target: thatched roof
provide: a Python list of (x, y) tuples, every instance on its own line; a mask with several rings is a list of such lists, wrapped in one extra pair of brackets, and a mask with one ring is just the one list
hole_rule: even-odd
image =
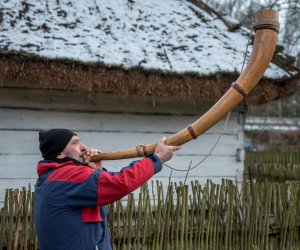
[[(170, 0), (160, 1), (156, 0), (140, 1), (87, 1), (83, 4), (77, 1), (69, 1), (65, 3), (61, 1), (44, 1), (38, 5), (34, 0), (23, 2), (16, 0), (4, 2), (0, 8), (0, 81), (2, 86), (15, 87), (96, 91), (121, 95), (144, 95), (194, 97), (216, 100), (220, 97), (238, 77), (249, 32), (233, 20), (223, 17), (202, 4), (197, 6), (191, 2)], [(299, 81), (295, 69), (279, 66), (278, 59), (276, 63), (272, 63), (266, 72), (265, 77), (247, 99), (247, 103), (260, 103), (284, 97), (293, 93)]]

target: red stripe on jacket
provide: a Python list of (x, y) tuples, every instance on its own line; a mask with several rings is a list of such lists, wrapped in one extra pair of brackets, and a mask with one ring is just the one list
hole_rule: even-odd
[(90, 207), (84, 208), (81, 210), (82, 218), (82, 222), (86, 222), (84, 223), (91, 222), (99, 222), (104, 220), (101, 217), (100, 211), (100, 207), (96, 206), (98, 207)]
[(38, 176), (40, 176), (46, 173), (50, 170), (61, 168), (62, 168), (68, 165), (74, 165), (72, 161), (69, 161), (64, 163), (50, 162), (39, 162), (38, 166), (37, 167), (37, 172)]
[(54, 172), (48, 177), (48, 181), (58, 181), (65, 182), (78, 183), (82, 183), (86, 181), (95, 170), (92, 169), (87, 166), (81, 166), (67, 165)]

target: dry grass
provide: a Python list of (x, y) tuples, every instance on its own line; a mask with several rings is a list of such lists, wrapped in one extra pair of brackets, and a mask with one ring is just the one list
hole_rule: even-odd
[[(195, 97), (207, 100), (218, 100), (230, 87), (231, 83), (237, 79), (238, 74), (230, 74), (223, 72), (209, 76), (205, 76), (193, 73), (178, 74), (154, 70), (145, 70), (141, 68), (134, 68), (126, 70), (119, 66), (108, 66), (100, 63), (94, 64), (86, 64), (74, 61), (61, 59), (55, 60), (50, 60), (31, 55), (25, 54), (6, 52), (0, 49), (0, 86), (5, 87), (17, 87), (51, 89), (58, 89), (76, 91), (111, 93), (118, 95), (132, 95), (143, 96), (147, 95), (162, 96), (191, 97)], [(299, 84), (299, 78), (277, 81), (264, 79), (259, 83), (245, 100), (248, 105), (255, 104), (260, 104), (292, 95)]]

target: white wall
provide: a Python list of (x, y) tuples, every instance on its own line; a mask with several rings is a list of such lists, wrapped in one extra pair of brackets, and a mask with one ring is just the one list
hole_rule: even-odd
[[(0, 141), (0, 203), (4, 198), (4, 192), (6, 188), (16, 188), (25, 186), (29, 183), (34, 184), (37, 177), (35, 168), (37, 163), (41, 158), (38, 146), (38, 131), (42, 129), (57, 128), (68, 128), (75, 131), (86, 145), (106, 151), (131, 148), (140, 143), (148, 144), (156, 141), (163, 136), (168, 136), (177, 132), (196, 120), (202, 114), (176, 115), (174, 111), (178, 108), (179, 113), (191, 113), (189, 106), (185, 112), (179, 100), (176, 106), (172, 105), (169, 108), (173, 114), (162, 114), (159, 108), (152, 107), (152, 111), (148, 109), (143, 113), (126, 112), (126, 106), (124, 100), (117, 110), (118, 113), (106, 112), (100, 108), (90, 112), (88, 107), (84, 110), (70, 111), (74, 107), (80, 107), (81, 99), (71, 99), (74, 103), (59, 104), (59, 98), (55, 103), (55, 108), (46, 102), (36, 102), (30, 98), (23, 102), (25, 107), (21, 108), (20, 96), (6, 89), (6, 100), (0, 98)], [(237, 161), (236, 152), (238, 148), (243, 148), (244, 139), (242, 130), (243, 124), (238, 122), (239, 112), (232, 112), (231, 117), (224, 134), (212, 154), (199, 166), (195, 169), (190, 171), (188, 181), (197, 180), (204, 184), (208, 178), (216, 182), (220, 182), (222, 178), (226, 178), (240, 181), (243, 173), (243, 161)], [(193, 166), (203, 159), (214, 145), (223, 128), (225, 120), (222, 120), (198, 139), (185, 144), (172, 160), (167, 164), (180, 169), (187, 169), (191, 160)], [(103, 163), (104, 167), (113, 171), (117, 171), (123, 166), (128, 164), (132, 159), (109, 161)], [(169, 168), (165, 167), (154, 179), (162, 181), (164, 185), (168, 184), (171, 172)], [(184, 181), (185, 173), (173, 171), (171, 181), (175, 182)], [(141, 108), (142, 98), (134, 103)], [(128, 99), (128, 107), (132, 99)], [(116, 100), (113, 105), (117, 108)], [(200, 102), (200, 109), (204, 109)], [(102, 96), (103, 101), (107, 99)], [(197, 113), (197, 104), (195, 109)], [(55, 99), (55, 92), (53, 98)]]

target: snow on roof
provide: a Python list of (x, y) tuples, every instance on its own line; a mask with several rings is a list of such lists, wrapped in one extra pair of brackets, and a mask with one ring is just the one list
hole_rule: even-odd
[[(157, 69), (174, 72), (196, 72), (203, 75), (209, 75), (218, 72), (240, 72), (246, 46), (248, 39), (249, 30), (242, 28), (230, 33), (224, 23), (215, 16), (211, 15), (185, 0), (113, 0), (88, 0), (82, 1), (60, 0), (48, 0), (44, 1), (28, 0), (24, 1), (14, 0), (3, 0), (0, 15), (0, 26), (0, 48), (16, 51), (22, 51), (51, 59), (58, 58), (63, 58), (87, 62), (101, 62), (107, 65), (120, 65), (125, 68), (140, 66), (146, 69)], [(280, 78), (286, 76), (286, 72), (272, 63), (264, 76), (271, 78)]]

